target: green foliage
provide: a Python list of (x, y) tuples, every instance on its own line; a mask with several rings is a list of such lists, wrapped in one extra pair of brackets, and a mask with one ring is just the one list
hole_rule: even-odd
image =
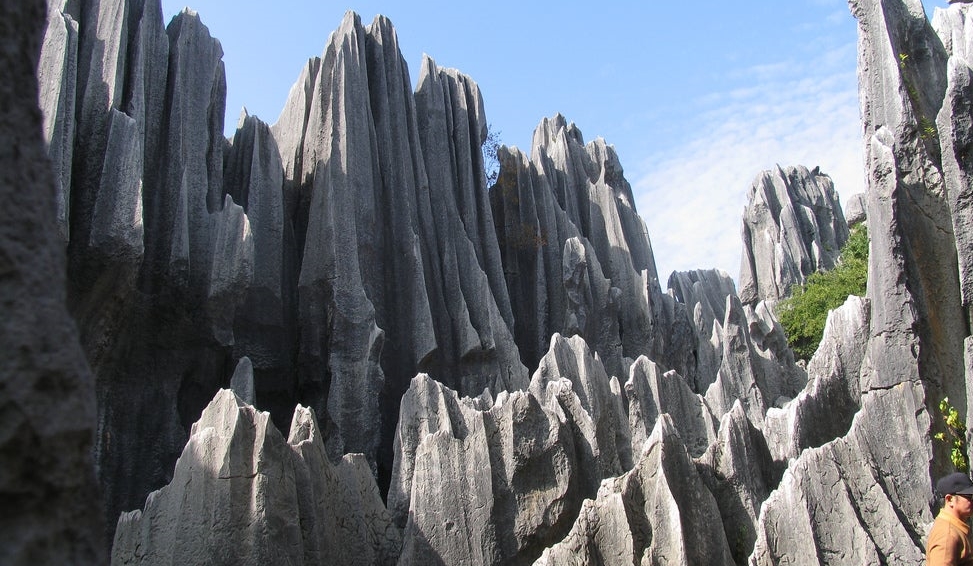
[(956, 471), (966, 472), (970, 469), (967, 454), (965, 437), (966, 431), (966, 423), (960, 416), (958, 410), (951, 405), (947, 396), (940, 401), (939, 408), (946, 430), (945, 432), (939, 432), (934, 435), (935, 439), (947, 444), (950, 449), (950, 459)]
[(828, 313), (843, 304), (849, 295), (864, 296), (867, 279), (868, 245), (867, 229), (862, 223), (852, 228), (849, 239), (842, 248), (837, 265), (830, 271), (811, 274), (803, 285), (794, 285), (791, 298), (782, 300), (777, 306), (777, 316), (787, 335), (789, 344), (799, 358), (810, 359), (820, 343)]

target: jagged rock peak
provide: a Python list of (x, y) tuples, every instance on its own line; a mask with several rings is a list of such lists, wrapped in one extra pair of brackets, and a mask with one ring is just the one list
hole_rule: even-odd
[(807, 276), (815, 272), (832, 268), (849, 233), (832, 179), (817, 168), (809, 171), (805, 166), (778, 168), (761, 172), (752, 184), (743, 216), (742, 236), (744, 243), (740, 277), (740, 298), (743, 303), (752, 305), (762, 300), (775, 300), (789, 296), (792, 284), (802, 284)]
[(319, 564), (323, 559), (343, 564), (393, 564), (398, 551), (399, 538), (382, 503), (367, 464), (349, 455), (336, 467), (328, 461), (313, 411), (299, 406), (295, 409), (290, 438), (287, 442), (270, 422), (270, 414), (253, 409), (230, 390), (220, 390), (193, 426), (191, 437), (178, 461), (170, 484), (148, 496), (144, 508), (120, 515), (112, 551), (112, 564), (135, 564), (229, 562), (242, 564), (289, 563)]
[(420, 373), (403, 399), (396, 439), (396, 462), (388, 502), (397, 524), (405, 528), (401, 564), (421, 564), (438, 555), (446, 564), (461, 563), (492, 564), (529, 563), (540, 556), (542, 550), (565, 536), (585, 498), (593, 498), (602, 479), (622, 473), (620, 464), (631, 460), (619, 390), (581, 339), (555, 336), (527, 391), (501, 392), (494, 401), (486, 392), (477, 398), (459, 397), (456, 392)]
[(554, 145), (558, 137), (563, 134), (566, 138), (584, 146), (583, 135), (574, 122), (568, 123), (566, 118), (562, 114), (558, 113), (551, 117), (547, 117), (543, 118), (534, 131), (532, 136), (531, 153), (531, 158), (536, 159), (539, 155), (535, 152), (541, 148), (545, 148)]
[(603, 564), (607, 565), (676, 563), (681, 564), (734, 564), (722, 523), (713, 519), (720, 515), (715, 499), (703, 482), (676, 429), (668, 415), (662, 415), (656, 423), (634, 469), (619, 477), (603, 482), (596, 498), (585, 501), (578, 518), (565, 538), (547, 550), (535, 564), (540, 565), (573, 564)]

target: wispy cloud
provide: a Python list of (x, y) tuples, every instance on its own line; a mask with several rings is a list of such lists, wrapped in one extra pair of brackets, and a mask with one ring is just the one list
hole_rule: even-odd
[(742, 70), (748, 78), (747, 86), (700, 96), (695, 121), (684, 130), (691, 133), (664, 151), (644, 158), (632, 176), (638, 210), (646, 221), (663, 284), (671, 271), (704, 268), (719, 268), (738, 278), (741, 252), (741, 215), (753, 179), (763, 170), (790, 165), (818, 166), (832, 178), (843, 202), (853, 194), (864, 190), (857, 85), (854, 68), (854, 46), (843, 46), (833, 51), (822, 52), (806, 63), (773, 63)]

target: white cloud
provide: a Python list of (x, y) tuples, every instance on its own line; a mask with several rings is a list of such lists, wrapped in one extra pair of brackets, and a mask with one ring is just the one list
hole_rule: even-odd
[(740, 218), (753, 180), (761, 171), (787, 165), (820, 166), (821, 171), (831, 176), (844, 204), (850, 195), (864, 190), (857, 84), (853, 67), (848, 69), (849, 52), (855, 48), (846, 46), (834, 51), (821, 53), (805, 65), (779, 63), (746, 69), (750, 85), (729, 91), (709, 93), (698, 100), (699, 111), (694, 122), (684, 130), (691, 133), (662, 152), (644, 158), (633, 174), (637, 207), (647, 224), (663, 286), (672, 270), (719, 268), (738, 278), (741, 251)]

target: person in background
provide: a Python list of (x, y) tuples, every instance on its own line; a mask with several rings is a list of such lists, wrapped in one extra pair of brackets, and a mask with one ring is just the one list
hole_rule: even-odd
[(943, 499), (943, 505), (929, 533), (926, 548), (926, 566), (973, 566), (973, 543), (970, 538), (970, 526), (968, 521), (973, 513), (973, 482), (965, 473), (955, 472), (942, 478), (937, 482), (936, 491)]

